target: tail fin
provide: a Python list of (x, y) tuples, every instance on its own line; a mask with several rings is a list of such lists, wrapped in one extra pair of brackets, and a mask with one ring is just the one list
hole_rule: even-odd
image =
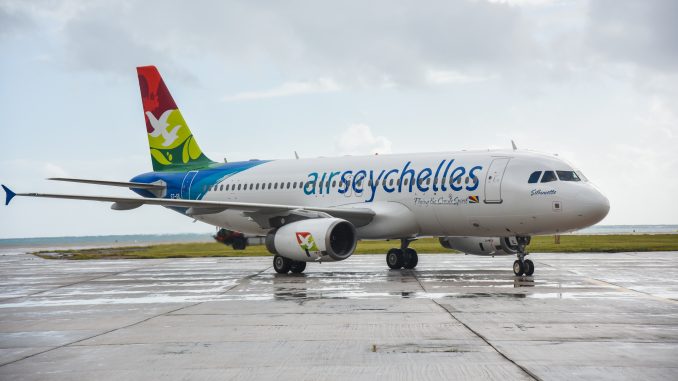
[(159, 73), (155, 66), (137, 67), (146, 126), (152, 161), (154, 171), (179, 171), (202, 168), (214, 163), (203, 154)]

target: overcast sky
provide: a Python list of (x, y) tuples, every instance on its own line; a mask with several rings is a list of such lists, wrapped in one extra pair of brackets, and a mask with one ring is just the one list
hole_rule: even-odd
[[(432, 1), (18, 1), (0, 0), (0, 104), (1, 130), (0, 181), (18, 191), (42, 191), (129, 195), (129, 190), (48, 182), (45, 177), (63, 176), (124, 180), (151, 169), (135, 66), (154, 64), (159, 68), (203, 150), (214, 160), (234, 160), (291, 158), (295, 150), (304, 157), (370, 153), (399, 153), (509, 147), (512, 138), (520, 148), (556, 153), (576, 164), (611, 200), (611, 211), (602, 224), (678, 224), (678, 0), (617, 0), (581, 1), (558, 0)], [(212, 232), (213, 228), (159, 207), (149, 206), (126, 212), (111, 211), (108, 204), (22, 198), (0, 209), (0, 237), (195, 232)]]

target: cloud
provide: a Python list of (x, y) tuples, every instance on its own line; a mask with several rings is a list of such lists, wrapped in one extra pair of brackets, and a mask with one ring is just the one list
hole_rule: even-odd
[(383, 87), (384, 83), (415, 86), (428, 85), (427, 72), (429, 67), (462, 71), (470, 66), (481, 65), (490, 72), (532, 56), (534, 41), (520, 11), (511, 5), (465, 0), (441, 1), (423, 7), (418, 4), (380, 0), (372, 2), (352, 1), (333, 3), (294, 1), (289, 3), (224, 1), (201, 4), (145, 0), (127, 2), (123, 4), (95, 1), (81, 5), (77, 2), (41, 2), (38, 6), (24, 2), (12, 2), (12, 8), (43, 25), (45, 37), (53, 40), (65, 63), (74, 68), (120, 73), (129, 71), (130, 66), (151, 63), (180, 66), (188, 61), (211, 59), (227, 66), (266, 62), (288, 78), (332, 78), (342, 84)]
[(377, 153), (382, 154), (386, 154), (391, 153), (392, 142), (384, 136), (375, 136), (370, 127), (364, 124), (355, 124), (348, 127), (339, 137), (336, 144), (336, 148), (339, 153), (344, 155), (351, 154), (356, 155), (373, 154)]
[(678, 66), (678, 24), (674, 21), (678, 12), (678, 2), (674, 0), (646, 0), (642, 1), (628, 0), (600, 0), (591, 2), (589, 13), (588, 27), (586, 37), (591, 53), (603, 60), (630, 63), (664, 71), (678, 71)]
[(267, 90), (243, 92), (221, 98), (224, 101), (232, 101), (255, 100), (291, 96), (320, 93), (335, 92), (340, 90), (341, 86), (331, 78), (321, 78), (311, 81), (288, 82), (276, 87)]
[(497, 77), (496, 75), (480, 75), (451, 70), (428, 70), (426, 77), (428, 82), (432, 84), (442, 85), (447, 84), (463, 84), (488, 81)]

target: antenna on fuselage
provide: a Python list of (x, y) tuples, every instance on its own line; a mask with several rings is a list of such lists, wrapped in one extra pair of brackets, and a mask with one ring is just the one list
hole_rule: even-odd
[(512, 139), (511, 141), (512, 147), (515, 152), (517, 149), (518, 149), (514, 141)]
[(298, 160), (299, 159), (299, 155), (298, 155), (297, 151), (294, 151), (295, 158)]

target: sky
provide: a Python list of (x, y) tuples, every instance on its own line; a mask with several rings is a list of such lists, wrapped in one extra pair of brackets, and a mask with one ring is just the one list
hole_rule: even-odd
[[(558, 154), (580, 168), (610, 199), (612, 209), (602, 224), (678, 224), (678, 45), (677, 0), (572, 0), (310, 1), (24, 1), (0, 0), (0, 130), (1, 136), (0, 181), (18, 192), (53, 192), (128, 196), (130, 190), (46, 181), (46, 177), (61, 176), (125, 181), (151, 169), (135, 66), (156, 64), (204, 152), (214, 160), (273, 159), (326, 156), (352, 154), (427, 152), (510, 147), (513, 139), (519, 148)], [(108, 203), (18, 198), (8, 207), (0, 206), (0, 238), (43, 236), (211, 232), (215, 229), (160, 207), (146, 206), (130, 211), (111, 211)]]

